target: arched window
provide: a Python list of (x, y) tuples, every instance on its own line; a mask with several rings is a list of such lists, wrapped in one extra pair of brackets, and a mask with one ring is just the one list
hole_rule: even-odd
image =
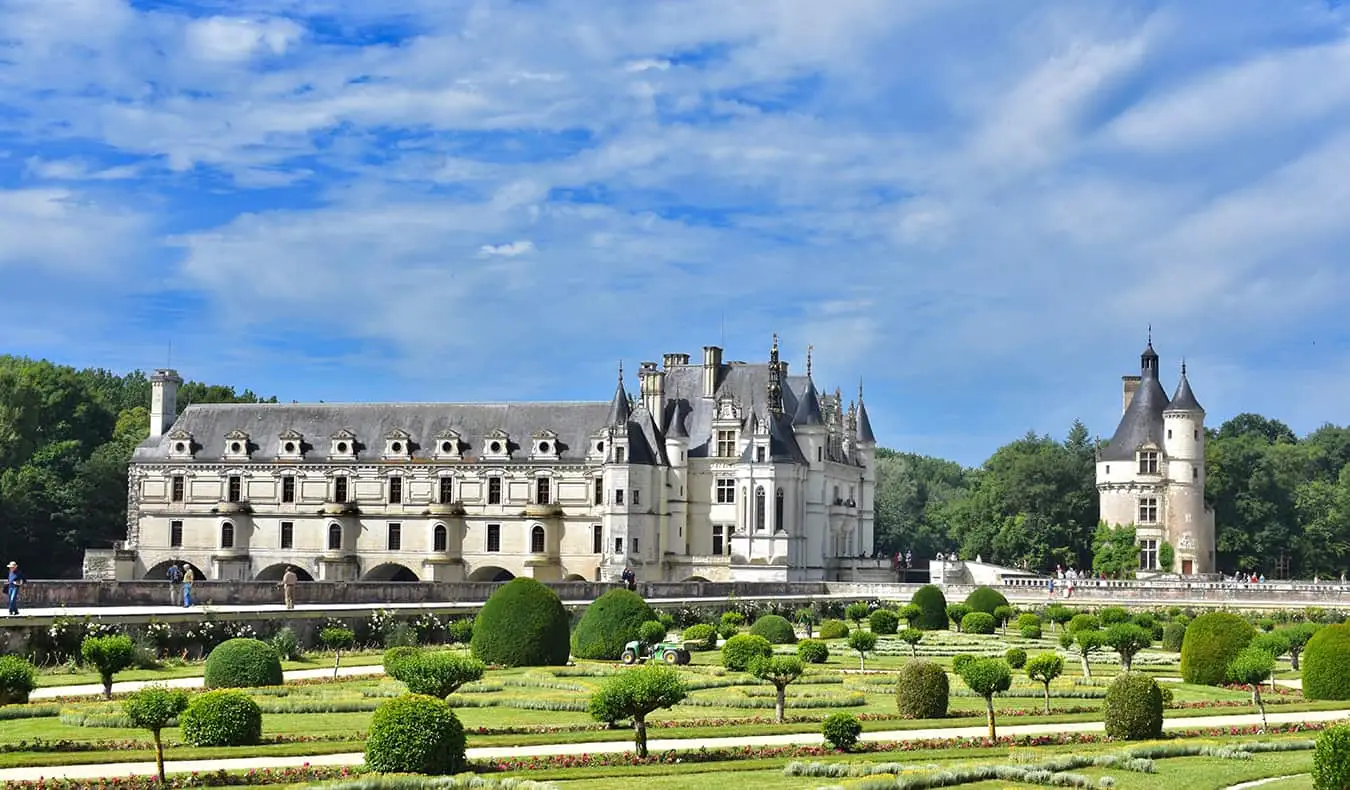
[(776, 492), (774, 519), (774, 525), (775, 531), (785, 531), (784, 517), (785, 509), (785, 500), (783, 488), (779, 487)]
[(447, 550), (448, 542), (448, 534), (447, 529), (444, 525), (438, 524), (434, 527), (433, 534), (433, 551), (439, 552), (443, 552)]
[(536, 525), (531, 532), (531, 552), (537, 554), (545, 553), (545, 532), (542, 526)]
[(342, 549), (342, 527), (336, 523), (331, 523), (328, 529), (328, 550), (335, 551)]
[(234, 548), (235, 534), (234, 525), (230, 522), (226, 522), (221, 525), (220, 536), (220, 544), (221, 548)]
[(766, 495), (763, 486), (757, 486), (755, 490), (755, 511), (754, 515), (756, 532), (765, 530), (766, 514)]

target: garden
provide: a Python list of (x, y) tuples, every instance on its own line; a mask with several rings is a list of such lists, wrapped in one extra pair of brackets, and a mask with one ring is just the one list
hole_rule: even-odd
[[(732, 600), (722, 608), (658, 612), (629, 590), (613, 590), (579, 611), (568, 611), (548, 589), (526, 578), (504, 584), (474, 619), (442, 621), (424, 614), (406, 620), (381, 611), (360, 620), (331, 620), (308, 632), (255, 633), (208, 620), (179, 633), (159, 622), (125, 634), (96, 621), (61, 621), (33, 639), (26, 656), (0, 656), (0, 772), (24, 768), (156, 762), (156, 773), (132, 781), (7, 779), (5, 787), (61, 788), (186, 786), (479, 787), (685, 787), (727, 780), (765, 788), (1226, 787), (1247, 780), (1289, 776), (1272, 788), (1350, 788), (1350, 731), (1336, 723), (1350, 698), (1350, 627), (1340, 613), (1315, 609), (1258, 614), (1183, 610), (1072, 609), (1061, 604), (1018, 611), (993, 589), (982, 588), (962, 602), (947, 602), (937, 587), (923, 587), (910, 602), (821, 602), (800, 610)], [(293, 767), (175, 774), (174, 762), (242, 757), (295, 758)], [(200, 678), (200, 688), (175, 688), (180, 678)], [(1245, 714), (1242, 725), (1206, 718)], [(638, 667), (624, 664), (624, 652), (636, 648)], [(335, 755), (340, 765), (317, 765), (322, 755)]]

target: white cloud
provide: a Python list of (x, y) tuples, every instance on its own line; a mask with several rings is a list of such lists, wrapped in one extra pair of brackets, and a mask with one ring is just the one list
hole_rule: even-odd
[(112, 273), (136, 244), (145, 241), (141, 234), (147, 229), (144, 219), (124, 209), (107, 205), (68, 189), (52, 188), (0, 190), (0, 235), (5, 241), (0, 247), (0, 268), (20, 267), (41, 272), (74, 271), (87, 275), (102, 275)]
[(207, 61), (235, 61), (246, 60), (261, 52), (281, 56), (304, 35), (304, 29), (292, 21), (284, 19), (249, 19), (214, 16), (189, 23), (184, 31), (189, 52)]
[(535, 249), (534, 244), (528, 240), (519, 240), (510, 243), (495, 245), (483, 245), (479, 251), (481, 256), (493, 256), (514, 257), (531, 252)]

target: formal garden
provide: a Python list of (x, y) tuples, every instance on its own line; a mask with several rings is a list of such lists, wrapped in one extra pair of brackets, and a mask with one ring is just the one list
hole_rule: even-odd
[[(361, 620), (331, 620), (310, 631), (261, 633), (208, 619), (180, 632), (158, 622), (125, 634), (96, 621), (60, 620), (31, 640), (27, 657), (0, 656), (0, 767), (96, 765), (250, 757), (352, 756), (344, 765), (167, 774), (168, 786), (515, 787), (678, 788), (730, 780), (751, 788), (1227, 787), (1249, 780), (1288, 776), (1269, 788), (1350, 788), (1350, 730), (1336, 725), (1350, 701), (1350, 627), (1339, 612), (1312, 609), (1266, 613), (1068, 608), (1063, 602), (1018, 610), (990, 588), (949, 603), (937, 587), (924, 587), (909, 602), (823, 602), (800, 610), (732, 600), (720, 609), (657, 612), (628, 590), (613, 590), (580, 611), (568, 611), (550, 590), (526, 578), (503, 585), (475, 619), (398, 618), (382, 611)], [(161, 787), (154, 775), (134, 780), (7, 780), (6, 788)], [(177, 688), (182, 678), (202, 678), (198, 688)], [(117, 684), (133, 680), (152, 682), (135, 690)]]

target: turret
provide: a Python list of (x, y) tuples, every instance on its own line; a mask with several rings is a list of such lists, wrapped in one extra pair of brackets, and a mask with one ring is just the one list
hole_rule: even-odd
[(876, 448), (877, 443), (863, 399), (862, 383), (860, 381), (857, 403), (857, 438), (858, 446), (863, 449), (872, 450)]
[(808, 346), (806, 366), (807, 384), (804, 392), (798, 400), (796, 409), (792, 419), (794, 431), (799, 439), (803, 454), (812, 465), (822, 462), (825, 454), (823, 450), (828, 436), (819, 396), (812, 377), (812, 348)]
[(1165, 430), (1164, 452), (1174, 466), (1170, 474), (1178, 483), (1202, 485), (1204, 481), (1203, 462), (1205, 451), (1204, 419), (1205, 413), (1195, 396), (1188, 380), (1186, 365), (1183, 360), (1179, 384), (1163, 414)]
[(154, 438), (166, 434), (178, 415), (176, 402), (178, 389), (183, 383), (177, 372), (171, 369), (158, 369), (150, 379), (152, 400), (150, 414), (149, 437)]

